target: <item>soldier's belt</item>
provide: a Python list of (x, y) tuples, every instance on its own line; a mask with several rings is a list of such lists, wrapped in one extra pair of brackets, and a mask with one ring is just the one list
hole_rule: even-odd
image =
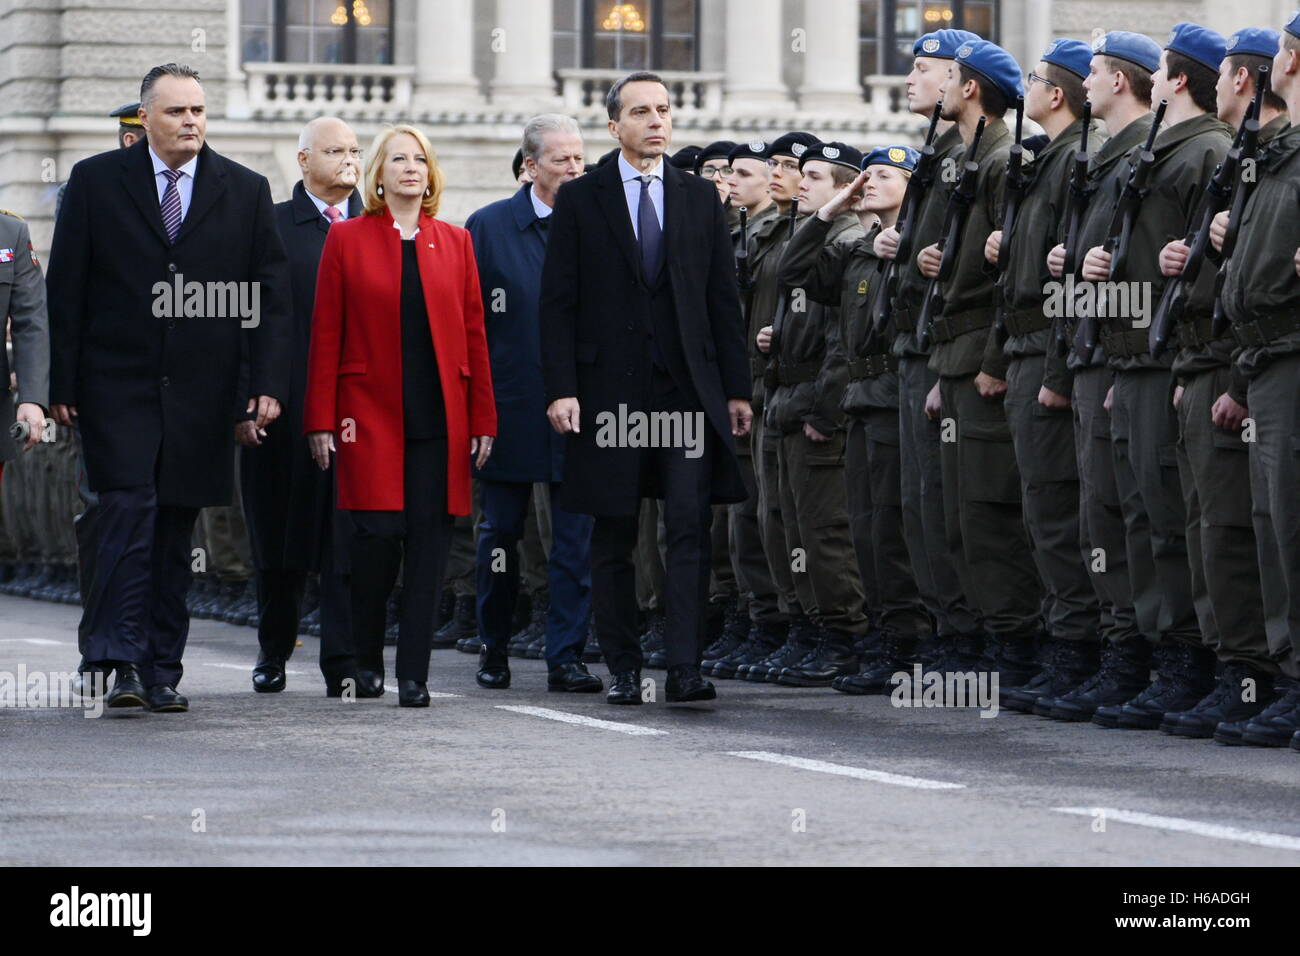
[(1149, 354), (1148, 335), (1148, 330), (1144, 329), (1116, 332), (1107, 327), (1103, 327), (1101, 331), (1101, 343), (1108, 358), (1126, 358)]
[(930, 339), (933, 344), (939, 344), (951, 341), (966, 333), (992, 327), (996, 313), (990, 308), (971, 310), (951, 316), (944, 316), (931, 322)]
[(1046, 316), (1040, 311), (1007, 312), (1004, 321), (1006, 330), (1011, 337), (1022, 337), (1051, 327), (1054, 320)]
[(1212, 336), (1211, 331), (1213, 320), (1213, 316), (1203, 316), (1192, 322), (1180, 323), (1177, 330), (1178, 338), (1178, 344), (1182, 347), (1198, 348), (1215, 341), (1223, 341), (1231, 338), (1230, 334), (1225, 334), (1217, 340)]
[(779, 362), (777, 366), (777, 380), (780, 386), (791, 386), (816, 381), (822, 367), (821, 363), (816, 362), (796, 363)]
[(1282, 337), (1300, 330), (1300, 311), (1267, 316), (1243, 323), (1234, 323), (1231, 329), (1233, 336), (1241, 347), (1255, 347), (1264, 346)]
[(878, 377), (883, 374), (898, 369), (898, 360), (896, 356), (886, 353), (848, 361), (849, 381), (854, 382)]

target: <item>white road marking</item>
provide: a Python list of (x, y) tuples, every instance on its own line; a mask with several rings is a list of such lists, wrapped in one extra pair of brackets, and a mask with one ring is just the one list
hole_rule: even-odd
[[(251, 676), (252, 667), (247, 664), (238, 664), (201, 661), (195, 663), (205, 666), (227, 669), (247, 671)], [(292, 676), (302, 676), (308, 673), (294, 670), (286, 670), (284, 674)]]
[(667, 731), (635, 724), (612, 721), (545, 708), (529, 706), (503, 705), (494, 705), (499, 709), (574, 724), (614, 731), (634, 736), (667, 735)]
[(727, 752), (727, 755), (830, 774), (920, 789), (937, 790), (966, 789), (966, 784), (953, 783), (831, 763), (823, 761), (762, 751)]
[[(462, 695), (452, 693), (427, 691), (431, 699), (446, 698), (460, 698)], [(395, 694), (399, 692), (397, 685), (386, 682), (384, 686), (387, 692)]]
[(60, 641), (37, 638), (9, 638), (7, 639), (0, 639), (0, 643), (25, 643), (33, 645), (46, 646), (51, 646), (70, 645), (71, 642)]
[(1236, 841), (1270, 848), (1300, 851), (1300, 837), (1243, 829), (1237, 827), (1113, 808), (1055, 807), (1053, 812), (1092, 817), (1100, 816), (1107, 821), (1114, 821), (1176, 832), (1188, 833), (1210, 838)]

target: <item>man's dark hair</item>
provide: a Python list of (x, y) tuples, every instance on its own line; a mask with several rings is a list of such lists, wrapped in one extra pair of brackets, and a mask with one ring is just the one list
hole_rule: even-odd
[(638, 71), (629, 74), (619, 79), (611, 86), (606, 96), (606, 106), (609, 119), (618, 121), (622, 108), (622, 102), (621, 95), (623, 87), (630, 83), (637, 82), (654, 82), (666, 86), (661, 77), (653, 72), (645, 71)]
[(1173, 50), (1166, 50), (1167, 75), (1171, 80), (1181, 74), (1187, 76), (1187, 90), (1197, 108), (1213, 115), (1217, 112), (1217, 89), (1218, 73), (1201, 63)]
[[(1254, 97), (1255, 85), (1258, 81), (1258, 70), (1262, 65), (1272, 67), (1272, 58), (1254, 54), (1245, 53), (1229, 54), (1227, 58), (1231, 74), (1235, 75), (1243, 67), (1247, 69), (1251, 79), (1250, 96)], [(1271, 85), (1265, 91), (1262, 101), (1263, 107), (1286, 113), (1287, 107), (1285, 101), (1273, 91)]]
[(1044, 77), (1053, 83), (1061, 90), (1064, 97), (1066, 107), (1076, 119), (1082, 116), (1085, 108), (1086, 98), (1086, 93), (1083, 88), (1083, 81), (1078, 75), (1056, 64), (1048, 62), (1046, 66)]
[(166, 75), (190, 78), (200, 83), (199, 73), (191, 67), (172, 62), (156, 66), (146, 74), (141, 84), (140, 93), (140, 102), (147, 107), (152, 98), (152, 90), (156, 82), (161, 76)]
[(1152, 99), (1153, 75), (1144, 68), (1128, 60), (1110, 56), (1104, 56), (1105, 72), (1109, 74), (1118, 72), (1124, 76), (1131, 92), (1136, 100), (1143, 105), (1150, 107)]
[(840, 163), (831, 163), (831, 175), (832, 181), (837, 187), (842, 187), (851, 183), (856, 179), (860, 171), (846, 166)]
[(1005, 95), (989, 80), (964, 64), (959, 64), (960, 78), (963, 85), (968, 82), (974, 80), (979, 86), (981, 111), (990, 118), (1000, 118), (1005, 115), (1009, 107), (1009, 103)]

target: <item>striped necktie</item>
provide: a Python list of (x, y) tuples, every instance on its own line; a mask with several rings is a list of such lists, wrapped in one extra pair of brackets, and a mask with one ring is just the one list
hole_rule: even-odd
[(334, 206), (326, 206), (323, 213), (331, 225), (339, 220), (342, 215), (342, 211)]
[(182, 207), (181, 200), (177, 186), (177, 181), (183, 173), (178, 170), (165, 169), (161, 171), (168, 181), (161, 202), (161, 208), (163, 223), (169, 239), (174, 242), (181, 226), (182, 218)]

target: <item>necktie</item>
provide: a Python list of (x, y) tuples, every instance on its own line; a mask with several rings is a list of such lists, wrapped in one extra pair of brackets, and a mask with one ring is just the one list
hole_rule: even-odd
[(536, 219), (536, 224), (544, 240), (548, 236), (550, 220), (550, 216)]
[(334, 206), (327, 206), (324, 210), (324, 215), (329, 221), (331, 225), (338, 221), (342, 216), (341, 210)]
[(661, 262), (662, 230), (649, 191), (649, 186), (655, 177), (648, 175), (640, 177), (641, 187), (638, 205), (638, 229), (643, 269), (646, 281), (651, 282), (657, 277)]
[(161, 202), (161, 211), (164, 226), (170, 241), (174, 242), (180, 228), (182, 220), (182, 207), (181, 200), (177, 186), (177, 181), (182, 174), (179, 170), (163, 169), (163, 174), (168, 181)]

